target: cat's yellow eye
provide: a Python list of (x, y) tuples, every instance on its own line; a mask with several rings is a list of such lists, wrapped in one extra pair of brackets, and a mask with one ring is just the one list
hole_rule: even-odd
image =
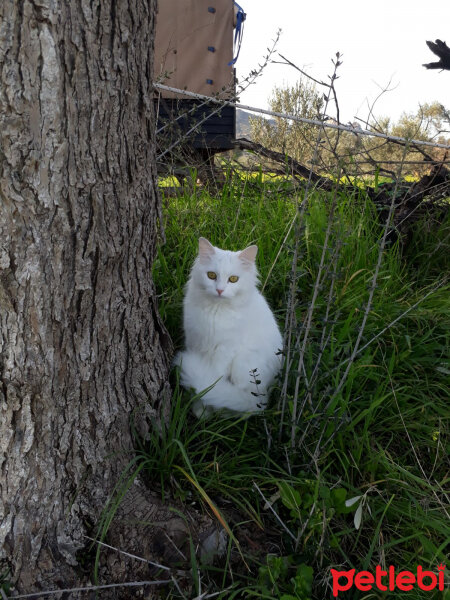
[(234, 283), (236, 283), (238, 281), (239, 277), (234, 275), (233, 275), (229, 277), (229, 282)]
[(217, 274), (214, 272), (211, 271), (207, 272), (207, 274), (208, 278), (212, 280), (216, 280), (217, 278)]

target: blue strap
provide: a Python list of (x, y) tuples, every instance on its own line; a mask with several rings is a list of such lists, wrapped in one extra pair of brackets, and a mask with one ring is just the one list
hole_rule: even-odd
[(234, 65), (238, 58), (240, 51), (242, 41), (243, 31), (243, 24), (246, 18), (246, 14), (240, 5), (234, 0), (234, 4), (238, 10), (236, 17), (236, 24), (234, 42), (235, 49), (237, 46), (237, 53), (234, 59), (228, 63), (228, 66)]

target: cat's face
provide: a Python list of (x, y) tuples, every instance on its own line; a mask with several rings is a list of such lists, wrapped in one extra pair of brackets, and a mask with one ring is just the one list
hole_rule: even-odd
[(257, 250), (257, 246), (250, 246), (244, 250), (239, 252), (226, 251), (212, 246), (209, 241), (204, 238), (199, 238), (199, 253), (192, 271), (192, 281), (212, 299), (219, 301), (230, 300), (236, 297), (242, 297), (255, 287), (257, 280), (255, 261)]

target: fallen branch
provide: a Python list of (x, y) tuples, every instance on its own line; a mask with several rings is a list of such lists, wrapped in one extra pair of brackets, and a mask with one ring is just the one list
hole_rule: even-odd
[[(239, 149), (245, 150), (256, 153), (258, 155), (269, 159), (280, 164), (284, 164), (290, 174), (299, 176), (306, 179), (310, 176), (311, 169), (308, 167), (303, 165), (288, 155), (267, 148), (258, 143), (249, 140), (245, 138), (240, 138), (235, 141), (235, 147)], [(312, 171), (310, 180), (316, 184), (320, 184), (319, 187), (327, 190), (331, 190), (334, 184), (331, 180)]]
[[(393, 226), (397, 233), (403, 236), (407, 234), (412, 224), (425, 214), (435, 211), (439, 220), (447, 213), (448, 207), (442, 207), (441, 199), (450, 195), (450, 171), (444, 166), (443, 162), (436, 162), (432, 163), (429, 156), (427, 161), (431, 166), (430, 172), (422, 177), (419, 181), (411, 183), (401, 182), (382, 183), (376, 186), (366, 185), (364, 190), (379, 210), (380, 219), (383, 223), (392, 200), (393, 189), (397, 186), (398, 192), (395, 202)], [(336, 185), (335, 181), (319, 174), (311, 168), (300, 163), (289, 155), (266, 148), (260, 144), (244, 138), (240, 138), (235, 141), (236, 148), (250, 152), (284, 166), (284, 172), (294, 177), (307, 180), (308, 178), (319, 188), (330, 192)], [(358, 188), (351, 183), (347, 182), (338, 182), (339, 187), (349, 193), (355, 192)], [(422, 202), (426, 197), (428, 202)]]

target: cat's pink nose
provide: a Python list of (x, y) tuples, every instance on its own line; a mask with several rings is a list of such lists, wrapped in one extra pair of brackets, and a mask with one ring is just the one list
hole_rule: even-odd
[(223, 292), (225, 290), (221, 289), (216, 289), (216, 290), (219, 295), (220, 296)]

